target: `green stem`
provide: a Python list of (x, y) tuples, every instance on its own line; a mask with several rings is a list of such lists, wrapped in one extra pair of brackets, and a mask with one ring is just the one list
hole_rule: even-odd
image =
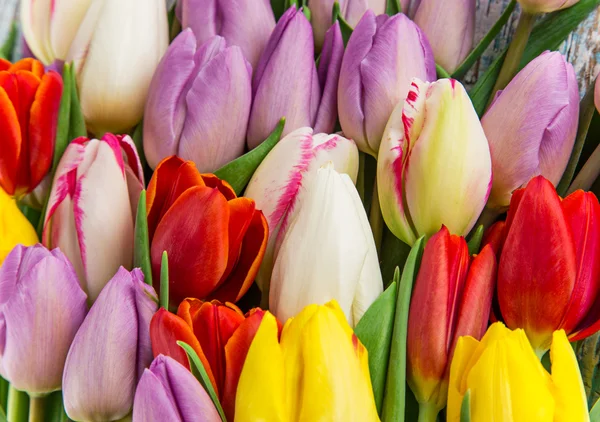
[(163, 251), (161, 266), (160, 289), (160, 306), (169, 311), (169, 281), (168, 258), (167, 251)]
[(435, 406), (430, 403), (419, 403), (419, 411), (418, 422), (437, 422), (437, 416), (439, 412)]
[(497, 91), (505, 88), (518, 71), (521, 60), (535, 21), (536, 15), (522, 11), (515, 33), (508, 50), (499, 75), (492, 91), (488, 104), (488, 107), (493, 100)]
[(30, 397), (29, 410), (29, 422), (43, 422), (45, 413), (45, 404), (46, 402), (45, 397), (41, 397)]
[(8, 381), (1, 377), (0, 378), (0, 407), (5, 413), (7, 409), (7, 401), (8, 397), (9, 385)]
[(375, 178), (373, 189), (371, 206), (369, 220), (373, 235), (378, 255), (379, 255), (381, 247), (382, 242), (383, 230), (383, 217), (381, 212), (378, 194), (377, 179)]
[(27, 394), (16, 389), (10, 385), (8, 394), (7, 415), (8, 421), (13, 422), (26, 422), (28, 416), (29, 398)]

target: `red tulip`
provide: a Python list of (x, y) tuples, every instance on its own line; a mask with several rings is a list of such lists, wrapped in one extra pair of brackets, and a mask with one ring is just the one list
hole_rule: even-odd
[(63, 83), (60, 75), (53, 71), (45, 72), (43, 65), (39, 61), (29, 58), (13, 64), (0, 58), (0, 152), (0, 186), (10, 195), (20, 197), (32, 191), (42, 180), (49, 170), (52, 163)]
[(552, 184), (541, 175), (529, 181), (525, 189), (517, 190), (513, 195), (503, 233), (504, 241), (499, 261), (498, 280), (498, 299), (501, 316), (508, 327), (524, 329), (534, 348), (540, 356), (549, 349), (554, 331), (564, 329), (571, 341), (580, 340), (600, 330), (600, 205), (595, 195), (589, 192), (577, 191), (561, 200)]
[(158, 165), (149, 185), (147, 199), (149, 237), (151, 245), (151, 257), (154, 280), (158, 284), (162, 253), (166, 250), (169, 258), (170, 304), (176, 307), (185, 297), (208, 298), (236, 302), (245, 294), (253, 282), (265, 252), (268, 234), (267, 222), (261, 211), (256, 209), (254, 199), (237, 197), (230, 185), (211, 174), (200, 174), (192, 162), (173, 156), (164, 160)]
[(266, 311), (257, 308), (250, 311), (246, 316), (234, 305), (230, 303), (222, 304), (218, 301), (206, 302), (189, 298), (180, 303), (177, 315), (169, 313), (164, 309), (159, 310), (151, 322), (150, 329), (153, 353), (155, 357), (162, 354), (173, 358), (189, 368), (187, 357), (181, 348), (175, 342), (179, 340), (184, 341), (192, 347), (200, 357), (222, 405), (228, 420), (234, 420), (235, 396), (239, 379), (248, 350)]

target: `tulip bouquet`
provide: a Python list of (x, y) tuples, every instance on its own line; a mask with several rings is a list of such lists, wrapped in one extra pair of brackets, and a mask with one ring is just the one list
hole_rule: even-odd
[[(10, 31), (0, 50), (0, 422), (134, 421), (403, 422), (600, 422), (600, 179), (600, 82), (590, 86), (558, 50), (563, 40), (600, 6), (600, 0), (510, 0), (496, 23), (475, 39), (477, 0), (6, 0), (21, 8), (5, 29)], [(511, 43), (490, 65), (480, 58), (491, 42), (509, 32)], [(507, 24), (519, 20), (513, 33)]]

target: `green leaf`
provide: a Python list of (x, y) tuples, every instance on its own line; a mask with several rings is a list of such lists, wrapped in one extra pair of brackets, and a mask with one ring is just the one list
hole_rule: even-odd
[[(556, 50), (572, 31), (576, 29), (583, 20), (600, 5), (600, 0), (581, 0), (569, 8), (546, 15), (534, 28), (521, 60), (520, 68), (522, 68), (532, 60), (546, 50)], [(483, 114), (504, 60), (505, 52), (493, 62), (487, 70), (479, 79), (469, 94), (475, 108), (480, 116)]]
[(402, 12), (402, 9), (401, 4), (399, 0), (387, 0), (386, 9), (386, 14), (390, 16), (397, 14)]
[(0, 48), (0, 57), (7, 60), (12, 61), (14, 48), (15, 48), (18, 34), (17, 25), (16, 21), (13, 21), (10, 30), (6, 39), (4, 43)]
[(205, 369), (194, 349), (183, 341), (177, 341), (178, 345), (183, 348), (187, 355), (189, 361), (189, 365), (192, 373), (195, 376), (206, 391), (211, 399), (220, 416), (222, 421), (226, 422), (226, 418), (223, 410), (216, 393)]
[(311, 13), (310, 9), (306, 6), (302, 6), (302, 10), (305, 16), (310, 23), (311, 20)]
[(577, 360), (579, 364), (582, 379), (586, 393), (589, 405), (596, 402), (600, 397), (600, 333), (596, 333), (591, 336), (581, 341), (576, 351)]
[(143, 119), (135, 128), (131, 136), (134, 143), (144, 171), (150, 168), (149, 167), (144, 153), (143, 144)]
[(419, 267), (425, 241), (423, 236), (416, 241), (411, 250), (403, 270), (399, 286), (391, 348), (383, 406), (382, 422), (404, 422), (405, 418), (406, 396), (406, 385), (407, 341), (408, 319), (413, 283)]
[(485, 36), (464, 60), (452, 74), (452, 78), (457, 79), (462, 79), (474, 64), (481, 56), (487, 48), (496, 37), (508, 21), (516, 5), (516, 0), (511, 0), (501, 16), (500, 17)]
[(160, 306), (168, 310), (169, 308), (169, 277), (168, 260), (168, 256), (167, 251), (163, 251), (161, 264), (160, 283)]
[(333, 19), (332, 20), (334, 24), (336, 20), (339, 22), (342, 36), (344, 42), (344, 46), (346, 46), (352, 34), (353, 30), (352, 26), (344, 19), (341, 13), (340, 7), (338, 2), (334, 2), (332, 14)]
[(52, 175), (55, 171), (61, 158), (71, 139), (69, 140), (71, 108), (72, 96), (71, 91), (76, 88), (71, 84), (73, 83), (72, 74), (72, 63), (65, 63), (62, 76), (63, 80), (63, 90), (59, 109), (58, 124), (56, 133), (54, 154), (52, 168)]
[(369, 308), (359, 321), (354, 331), (356, 335), (368, 351), (370, 376), (374, 395), (378, 413), (381, 415), (381, 411), (389, 358), (396, 306), (397, 294), (397, 287), (399, 280), (399, 270), (397, 267), (394, 280), (390, 285), (377, 299)]
[(77, 87), (76, 76), (76, 72), (73, 67), (70, 75), (71, 81), (71, 96), (70, 119), (70, 129), (68, 138), (69, 142), (76, 138), (80, 137), (87, 136), (87, 131), (84, 118), (81, 107)]
[(394, 275), (396, 267), (403, 268), (411, 249), (410, 246), (398, 239), (394, 234), (390, 232), (388, 228), (384, 227), (383, 241), (381, 251), (381, 267), (384, 283), (390, 283)]
[(589, 414), (590, 420), (590, 422), (600, 422), (600, 399), (594, 403), (594, 404)]
[(216, 176), (228, 182), (233, 188), (236, 194), (240, 195), (250, 180), (252, 176), (260, 164), (267, 155), (279, 141), (285, 125), (285, 118), (282, 118), (279, 122), (274, 130), (265, 141), (261, 143), (258, 147), (227, 164), (215, 172)]
[(471, 413), (470, 398), (470, 390), (467, 390), (467, 391), (463, 398), (461, 406), (460, 418), (460, 422), (470, 422)]
[(45, 398), (45, 420), (52, 422), (65, 422), (69, 421), (64, 409), (63, 402), (63, 396), (61, 391), (57, 391), (52, 393)]
[(484, 225), (479, 225), (473, 233), (468, 243), (469, 255), (474, 255), (480, 253), (481, 243), (483, 238), (484, 232)]
[(449, 73), (440, 65), (436, 63), (436, 71), (438, 78), (444, 78), (446, 79), (451, 77)]
[(8, 391), (9, 387), (9, 382), (5, 379), (0, 376), (0, 410), (4, 410), (4, 412), (7, 408)]
[(146, 198), (146, 190), (142, 190), (139, 199), (137, 209), (135, 227), (134, 260), (134, 267), (140, 268), (144, 274), (144, 279), (147, 284), (151, 285), (153, 284), (152, 275), (150, 253), (148, 227), (147, 221)]

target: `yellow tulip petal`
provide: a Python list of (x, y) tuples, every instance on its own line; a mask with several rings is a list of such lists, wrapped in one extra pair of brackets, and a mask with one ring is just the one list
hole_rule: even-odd
[(284, 389), (285, 379), (283, 353), (278, 341), (278, 329), (275, 317), (267, 311), (249, 349), (238, 384), (235, 407), (235, 416), (236, 422), (254, 421), (275, 422), (286, 422), (290, 420), (286, 412), (285, 394)]
[(18, 208), (15, 200), (6, 193), (0, 188), (0, 266), (8, 254), (16, 245), (21, 244), (28, 246), (34, 245), (39, 242), (36, 232), (31, 224)]
[(458, 339), (453, 358), (451, 363), (448, 394), (447, 422), (460, 422), (460, 412), (463, 398), (466, 391), (466, 375), (470, 369), (472, 362), (472, 358), (480, 343), (479, 341), (469, 336), (463, 336)]
[(589, 422), (589, 415), (587, 409), (587, 401), (576, 357), (564, 331), (564, 330), (553, 332), (553, 337), (550, 354), (552, 364), (551, 369), (552, 372), (551, 376), (555, 387), (554, 392), (554, 396), (556, 404), (556, 411), (555, 422)]

